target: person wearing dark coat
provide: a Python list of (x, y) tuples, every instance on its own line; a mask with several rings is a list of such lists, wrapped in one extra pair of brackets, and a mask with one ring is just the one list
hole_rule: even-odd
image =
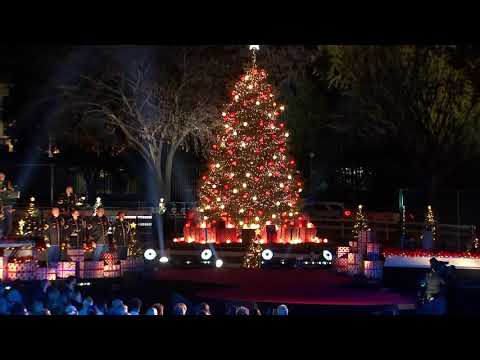
[(120, 259), (126, 259), (128, 246), (131, 238), (131, 232), (130, 223), (125, 219), (126, 213), (121, 211), (117, 213), (117, 218), (114, 224), (113, 239), (113, 244), (117, 251), (118, 257)]
[(77, 209), (73, 209), (71, 218), (68, 219), (65, 224), (65, 228), (66, 240), (69, 248), (74, 249), (83, 249), (86, 239), (86, 232), (87, 226), (85, 220), (80, 217), (80, 213)]
[(67, 186), (65, 192), (60, 195), (58, 200), (57, 203), (58, 205), (61, 209), (64, 214), (69, 214), (72, 210), (72, 209), (76, 207), (79, 201), (78, 197), (77, 196), (74, 192), (72, 186)]
[(105, 215), (105, 211), (103, 207), (99, 207), (95, 216), (90, 219), (87, 228), (89, 231), (89, 235), (92, 239), (95, 249), (93, 256), (93, 261), (99, 261), (102, 257), (104, 253), (108, 251), (109, 243), (109, 236), (111, 233), (111, 225), (109, 219)]
[(51, 215), (44, 224), (43, 233), (47, 248), (47, 260), (48, 264), (53, 263), (58, 263), (61, 258), (65, 258), (64, 250), (65, 250), (64, 232), (64, 228), (65, 222), (64, 218), (60, 216), (60, 209), (57, 207), (53, 207), (51, 211)]

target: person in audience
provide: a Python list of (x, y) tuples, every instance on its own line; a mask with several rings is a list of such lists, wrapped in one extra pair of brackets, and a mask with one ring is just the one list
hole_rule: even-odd
[(0, 297), (0, 316), (9, 315), (9, 309), (7, 300), (3, 297)]
[(80, 309), (82, 306), (83, 300), (82, 302), (82, 297), (81, 288), (77, 286), (74, 291), (69, 295), (71, 295), (69, 299), (70, 303), (78, 309)]
[(78, 315), (78, 312), (75, 306), (71, 305), (70, 305), (65, 308), (65, 315)]
[(122, 315), (129, 315), (128, 311), (128, 307), (125, 305), (124, 305), (123, 301), (119, 299), (116, 299), (112, 301), (112, 305), (109, 312), (109, 315), (117, 315), (115, 316)]
[(45, 315), (45, 307), (43, 306), (43, 302), (42, 302), (39, 300), (33, 300), (32, 307), (32, 311), (29, 313), (32, 315)]
[(198, 315), (211, 315), (210, 309), (208, 304), (206, 303), (201, 303), (199, 307)]
[(94, 303), (92, 298), (91, 297), (87, 297), (83, 300), (82, 305), (82, 306), (79, 312), (79, 315), (93, 315), (95, 314)]
[(174, 307), (174, 315), (177, 316), (185, 316), (187, 312), (187, 308), (186, 304), (182, 303), (177, 303)]
[(157, 310), (157, 315), (159, 316), (163, 316), (164, 314), (164, 307), (163, 305), (159, 303), (156, 303), (151, 306)]
[(250, 314), (250, 313), (249, 309), (243, 306), (239, 306), (241, 307), (237, 308), (236, 313), (237, 316), (249, 316)]
[(51, 286), (51, 282), (48, 280), (41, 280), (36, 288), (33, 293), (32, 298), (33, 300), (37, 300), (42, 302), (44, 304), (47, 300), (47, 291), (50, 286)]
[(64, 307), (62, 303), (61, 294), (59, 290), (57, 288), (53, 287), (49, 287), (47, 290), (47, 301), (46, 305), (47, 309), (49, 309), (53, 315), (61, 315), (63, 312)]
[(14, 303), (11, 309), (11, 315), (18, 316), (20, 316), (29, 315), (28, 311), (25, 306), (21, 303)]
[(146, 315), (150, 315), (157, 316), (158, 314), (158, 312), (156, 308), (152, 307), (148, 308), (145, 314)]
[(140, 315), (141, 308), (142, 304), (142, 302), (141, 300), (137, 298), (132, 298), (128, 303), (128, 307), (130, 315)]
[(15, 304), (23, 304), (23, 298), (21, 294), (17, 289), (13, 288), (7, 293), (6, 298), (7, 302), (10, 309), (10, 311)]
[(277, 315), (282, 316), (287, 316), (288, 314), (288, 307), (286, 305), (282, 304), (277, 307)]

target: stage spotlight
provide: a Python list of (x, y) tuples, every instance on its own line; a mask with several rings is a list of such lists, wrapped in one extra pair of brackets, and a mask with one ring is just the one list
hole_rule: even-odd
[(331, 261), (333, 258), (333, 257), (332, 253), (328, 250), (323, 250), (323, 256), (327, 261)]
[(144, 257), (146, 260), (150, 260), (150, 261), (155, 259), (157, 255), (156, 251), (153, 249), (147, 249), (144, 253)]
[(215, 263), (215, 265), (217, 268), (221, 268), (223, 265), (223, 260), (219, 259), (217, 259)]
[(161, 257), (160, 257), (159, 261), (160, 263), (165, 264), (169, 262), (169, 261), (168, 257), (164, 256), (163, 256)]
[(212, 251), (210, 249), (206, 249), (202, 251), (201, 255), (201, 259), (206, 261), (210, 259), (213, 255)]
[(266, 250), (263, 250), (261, 255), (264, 260), (268, 261), (272, 259), (274, 254), (273, 254), (272, 250), (268, 249), (264, 249)]

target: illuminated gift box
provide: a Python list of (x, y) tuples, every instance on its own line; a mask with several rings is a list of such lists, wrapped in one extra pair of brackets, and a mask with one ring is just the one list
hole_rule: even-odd
[(7, 268), (8, 273), (13, 272), (33, 272), (35, 271), (37, 267), (37, 263), (33, 261), (30, 261), (26, 262), (18, 262), (8, 263)]
[(282, 226), (279, 231), (279, 240), (277, 240), (277, 243), (287, 243), (296, 244), (304, 242), (301, 238), (300, 235), (300, 228), (293, 227), (289, 226)]
[(85, 259), (85, 250), (83, 249), (67, 249), (67, 255), (71, 261), (76, 262), (83, 262)]
[(8, 257), (2, 256), (0, 256), (0, 280), (6, 280), (7, 268), (8, 261)]
[(203, 243), (201, 244), (210, 243), (215, 243), (216, 239), (216, 232), (215, 228), (212, 228), (202, 227), (200, 228), (195, 228), (194, 231), (194, 241), (197, 243)]
[(30, 280), (34, 280), (35, 276), (35, 271), (37, 267), (37, 263), (34, 261), (22, 262), (24, 263), (17, 262), (7, 264), (7, 272), (3, 274), (7, 279), (12, 281), (15, 280), (23, 280), (27, 281)]
[(338, 272), (342, 273), (347, 272), (348, 268), (348, 258), (346, 257), (342, 257), (344, 258), (339, 258), (335, 259), (333, 263), (336, 270)]
[(81, 262), (80, 265), (79, 274), (80, 278), (90, 279), (93, 278), (103, 278), (104, 274), (104, 262), (103, 260), (101, 261), (89, 261)]
[(301, 238), (302, 242), (306, 242), (308, 243), (313, 242), (313, 241), (316, 236), (316, 228), (312, 227), (304, 227), (300, 228), (300, 240)]
[(338, 247), (337, 248), (337, 258), (341, 258), (343, 256), (348, 254), (350, 249), (349, 248), (348, 246), (340, 246)]
[(76, 274), (76, 263), (74, 262), (60, 262), (57, 264), (56, 273), (56, 277), (64, 279), (70, 276), (75, 276)]
[(363, 262), (364, 266), (364, 276), (370, 279), (381, 279), (383, 274), (383, 261), (370, 261), (366, 260)]
[(120, 260), (120, 269), (121, 275), (122, 275), (128, 272), (133, 272), (135, 268), (135, 264), (134, 259), (128, 259), (124, 260)]
[(35, 274), (35, 280), (56, 280), (56, 267), (41, 267), (36, 269)]
[(105, 265), (104, 268), (104, 277), (107, 278), (111, 278), (120, 277), (121, 274), (120, 265)]

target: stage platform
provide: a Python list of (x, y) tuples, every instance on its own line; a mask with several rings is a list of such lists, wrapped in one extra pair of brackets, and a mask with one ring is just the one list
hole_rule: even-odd
[(340, 306), (389, 306), (396, 305), (401, 309), (413, 309), (416, 300), (412, 297), (404, 296), (379, 287), (356, 283), (352, 278), (321, 269), (264, 269), (260, 270), (240, 269), (180, 269), (166, 268), (152, 274), (153, 279), (168, 282), (180, 282), (192, 284), (196, 289), (194, 295), (199, 298), (210, 300), (256, 302), (260, 303), (317, 305)]

